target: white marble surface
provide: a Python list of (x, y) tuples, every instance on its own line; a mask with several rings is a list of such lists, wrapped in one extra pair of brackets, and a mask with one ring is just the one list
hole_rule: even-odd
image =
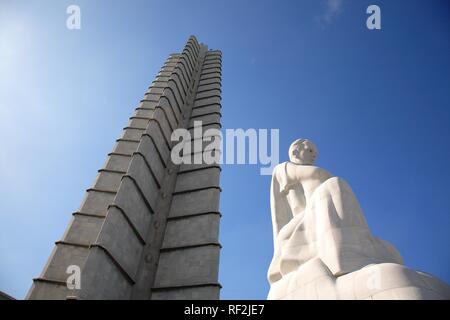
[(318, 154), (316, 146), (311, 141), (304, 139), (295, 140), (289, 149), (290, 161), (280, 164), (274, 169), (271, 188), (271, 206), (274, 242), (274, 255), (268, 271), (268, 278), (271, 285), (268, 299), (450, 299), (450, 290), (447, 284), (430, 275), (404, 267), (400, 253), (387, 241), (374, 237), (370, 231), (355, 195), (346, 181), (313, 164)]

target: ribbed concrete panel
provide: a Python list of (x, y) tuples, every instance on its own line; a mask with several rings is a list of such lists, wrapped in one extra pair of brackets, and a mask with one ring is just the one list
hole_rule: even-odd
[[(194, 120), (202, 120), (206, 125), (205, 129), (212, 127), (220, 128), (221, 111), (220, 100), (221, 55), (219, 51), (208, 51), (206, 46), (198, 43), (195, 37), (190, 37), (182, 52), (170, 55), (139, 103), (91, 186), (87, 191), (80, 207), (74, 214), (61, 241), (58, 241), (40, 277), (36, 278), (28, 294), (28, 299), (127, 299), (215, 299), (219, 297), (218, 271), (220, 246), (218, 242), (219, 220), (219, 186), (220, 166), (204, 164), (194, 165), (176, 165), (171, 162), (170, 155), (173, 144), (171, 137), (173, 131), (178, 128), (193, 129)], [(66, 270), (71, 264), (81, 267), (81, 290), (68, 290), (66, 285), (67, 275)], [(203, 151), (207, 144), (201, 143)], [(174, 264), (180, 268), (173, 269)]]
[[(182, 193), (175, 195), (173, 199), (170, 211), (169, 217), (174, 218), (186, 216), (193, 216), (198, 214), (209, 213), (219, 213), (219, 207), (220, 189), (216, 188), (210, 188), (208, 189), (198, 190), (190, 192)], [(202, 201), (205, 199), (209, 199), (209, 201)]]
[[(203, 214), (190, 217), (185, 217), (177, 219), (172, 219), (168, 221), (165, 232), (165, 237), (162, 249), (168, 250), (172, 248), (189, 247), (199, 245), (218, 244), (219, 240), (218, 237), (218, 233), (220, 218), (219, 214)], [(179, 234), (183, 234), (183, 237), (179, 237)]]
[(212, 104), (214, 105), (206, 106), (201, 108), (197, 108), (192, 111), (191, 121), (198, 117), (207, 114), (216, 113), (221, 114), (221, 108), (220, 104)]
[(73, 217), (72, 221), (69, 226), (68, 232), (62, 237), (63, 241), (70, 243), (75, 243), (87, 246), (95, 242), (97, 236), (103, 223), (103, 219), (99, 217), (95, 216), (86, 215), (75, 213)]
[(183, 173), (179, 173), (176, 184), (175, 189), (175, 193), (179, 193), (188, 192), (194, 190), (210, 188), (219, 188), (220, 168), (210, 167), (203, 170), (199, 170), (188, 172)]
[[(183, 289), (197, 287), (221, 287), (217, 282), (218, 276), (218, 266), (217, 262), (219, 258), (220, 250), (219, 245), (210, 244), (167, 250), (162, 251), (159, 262), (158, 271), (153, 289), (155, 292), (168, 291), (172, 292), (179, 291), (180, 299), (190, 299), (193, 297), (180, 295)], [(218, 292), (214, 292), (218, 296), (198, 297), (200, 299), (219, 299)]]

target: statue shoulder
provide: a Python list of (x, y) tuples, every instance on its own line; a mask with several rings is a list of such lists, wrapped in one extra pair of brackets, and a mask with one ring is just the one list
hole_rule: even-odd
[(281, 174), (285, 175), (286, 166), (288, 162), (282, 162), (284, 163), (280, 163), (274, 167), (272, 175), (278, 178), (280, 175)]

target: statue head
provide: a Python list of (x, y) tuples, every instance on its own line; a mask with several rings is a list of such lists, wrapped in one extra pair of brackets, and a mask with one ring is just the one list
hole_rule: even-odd
[(317, 148), (314, 143), (306, 139), (296, 139), (291, 145), (289, 149), (289, 158), (291, 162), (296, 164), (303, 165), (313, 165), (318, 154)]

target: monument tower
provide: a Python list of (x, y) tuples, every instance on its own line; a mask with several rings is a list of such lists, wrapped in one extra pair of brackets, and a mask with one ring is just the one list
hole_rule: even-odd
[[(203, 121), (203, 130), (221, 127), (221, 51), (211, 50), (191, 36), (182, 52), (170, 55), (127, 124), (91, 187), (87, 190), (79, 210), (75, 212), (61, 240), (57, 242), (40, 276), (34, 280), (26, 299), (219, 299), (218, 271), (220, 246), (218, 239), (219, 225), (220, 166), (216, 165), (198, 164), (187, 164), (175, 165), (171, 160), (171, 149), (176, 142), (171, 142), (171, 133), (178, 128), (193, 130), (194, 121)], [(79, 287), (66, 285), (68, 277), (77, 274), (78, 269), (80, 277)]]

